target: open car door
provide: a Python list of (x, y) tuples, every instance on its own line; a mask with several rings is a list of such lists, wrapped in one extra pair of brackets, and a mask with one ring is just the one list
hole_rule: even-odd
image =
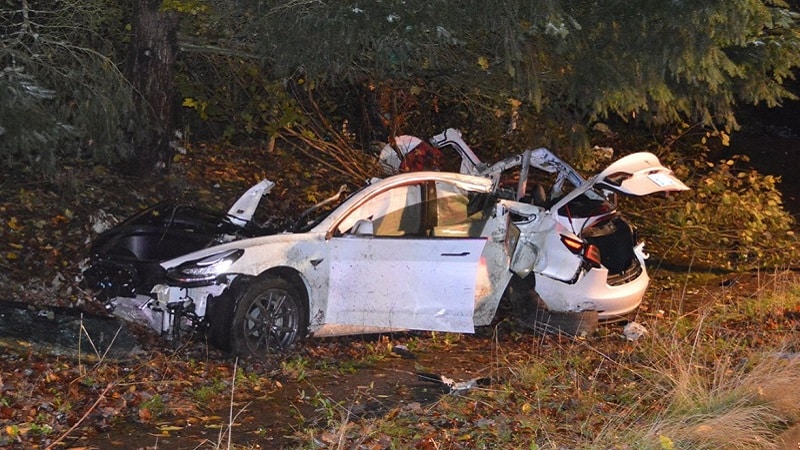
[[(480, 235), (485, 220), (469, 217), (466, 196), (445, 194), (448, 189), (461, 190), (457, 185), (439, 181), (420, 180), (412, 183), (392, 187), (376, 194), (348, 214), (330, 241), (330, 276), (326, 322), (353, 326), (457, 332), (474, 332), (474, 312), (479, 263), (488, 239)], [(479, 183), (466, 186), (486, 193), (491, 188), (490, 180), (474, 177)]]

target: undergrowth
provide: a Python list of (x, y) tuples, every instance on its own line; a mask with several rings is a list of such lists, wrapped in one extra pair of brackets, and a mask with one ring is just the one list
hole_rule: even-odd
[[(637, 341), (626, 341), (617, 333), (601, 333), (586, 340), (571, 340), (548, 337), (532, 337), (531, 353), (524, 355), (497, 349), (491, 385), (452, 395), (444, 395), (431, 405), (402, 404), (380, 418), (354, 419), (343, 404), (338, 421), (305, 429), (297, 448), (379, 448), (458, 449), (462, 448), (589, 449), (772, 449), (778, 435), (800, 418), (800, 356), (795, 328), (795, 313), (800, 302), (800, 280), (791, 272), (761, 276), (751, 297), (733, 299), (723, 291), (705, 303), (679, 315), (671, 299), (652, 299), (650, 313), (639, 315), (649, 332)], [(623, 340), (620, 345), (607, 345), (607, 340)]]
[(648, 243), (660, 257), (683, 262), (693, 261), (708, 266), (731, 270), (735, 270), (796, 265), (800, 259), (800, 248), (797, 244), (797, 224), (784, 204), (780, 176), (761, 173), (754, 169), (748, 156), (731, 152), (713, 132), (694, 128), (684, 124), (671, 135), (668, 143), (661, 143), (653, 150), (676, 175), (689, 186), (691, 190), (662, 196), (652, 195), (637, 199), (629, 198), (623, 201), (632, 202), (621, 209), (636, 222)]

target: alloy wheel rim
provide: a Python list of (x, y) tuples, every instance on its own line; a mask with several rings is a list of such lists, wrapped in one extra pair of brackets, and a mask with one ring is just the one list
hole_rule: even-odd
[(247, 312), (244, 324), (244, 334), (246, 343), (250, 351), (254, 353), (262, 353), (284, 349), (293, 342), (298, 330), (299, 320), (296, 307), (285, 290), (271, 289), (259, 296), (251, 305)]

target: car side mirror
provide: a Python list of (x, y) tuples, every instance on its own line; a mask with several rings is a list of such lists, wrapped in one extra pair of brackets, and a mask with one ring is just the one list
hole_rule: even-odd
[(370, 237), (374, 236), (374, 227), (372, 221), (364, 219), (359, 219), (354, 225), (352, 229), (352, 235), (359, 237)]

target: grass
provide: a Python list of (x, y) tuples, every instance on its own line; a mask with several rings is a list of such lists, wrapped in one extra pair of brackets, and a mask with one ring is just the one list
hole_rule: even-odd
[(681, 310), (676, 310), (672, 292), (651, 301), (651, 314), (639, 316), (647, 323), (649, 334), (635, 342), (624, 342), (612, 333), (598, 333), (598, 337), (584, 341), (535, 338), (537, 347), (527, 358), (497, 350), (493, 385), (458, 396), (446, 396), (426, 407), (402, 405), (381, 418), (354, 420), (350, 417), (324, 427), (304, 429), (306, 440), (296, 448), (460, 448), (591, 449), (773, 449), (779, 434), (800, 419), (800, 343), (796, 334), (794, 315), (800, 304), (800, 280), (791, 271), (759, 275), (751, 295), (743, 297), (731, 295), (723, 289), (699, 306), (680, 300)]
[[(103, 349), (94, 350), (98, 361), (91, 365), (67, 361), (5, 356), (2, 363), (10, 365), (0, 381), (17, 387), (0, 396), (0, 413), (12, 419), (0, 433), (0, 445), (20, 443), (43, 446), (80, 437), (92, 426), (111, 426), (122, 421), (140, 423), (139, 430), (149, 430), (156, 448), (169, 448), (168, 439), (193, 430), (219, 430), (193, 442), (192, 448), (256, 449), (281, 436), (261, 414), (270, 407), (292, 426), (289, 442), (299, 449), (397, 448), (444, 449), (508, 448), (513, 449), (769, 449), (783, 430), (800, 421), (800, 343), (795, 329), (800, 316), (800, 278), (792, 272), (759, 273), (747, 288), (720, 289), (718, 276), (671, 273), (668, 282), (657, 279), (636, 319), (649, 330), (639, 341), (625, 341), (620, 326), (602, 327), (588, 339), (540, 337), (498, 324), (491, 339), (474, 339), (447, 333), (402, 337), (409, 350), (420, 355), (486, 355), (482, 375), (493, 381), (453, 396), (431, 387), (422, 400), (390, 401), (385, 384), (377, 387), (362, 377), (359, 386), (343, 383), (358, 372), (371, 370), (391, 380), (397, 370), (448, 371), (438, 358), (425, 368), (419, 360), (392, 365), (392, 339), (315, 340), (293, 355), (270, 362), (226, 361), (218, 356), (208, 357), (198, 348), (171, 352), (157, 351), (129, 366), (103, 357)], [(47, 409), (29, 407), (47, 403)]]

